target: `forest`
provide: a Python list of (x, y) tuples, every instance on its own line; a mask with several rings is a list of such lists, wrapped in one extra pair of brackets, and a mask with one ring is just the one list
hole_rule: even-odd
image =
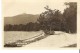
[(65, 6), (69, 6), (65, 8), (67, 9), (64, 9), (64, 11), (62, 14), (60, 10), (56, 9), (50, 9), (50, 7), (49, 6), (43, 7), (47, 10), (43, 12), (39, 15), (39, 17), (36, 22), (32, 23), (34, 22), (30, 22), (25, 24), (21, 24), (15, 25), (17, 24), (13, 25), (10, 24), (4, 25), (4, 31), (37, 31), (41, 30), (46, 31), (44, 30), (51, 31), (63, 31), (69, 33), (77, 33), (77, 3), (75, 2), (71, 2), (67, 3), (64, 3)]

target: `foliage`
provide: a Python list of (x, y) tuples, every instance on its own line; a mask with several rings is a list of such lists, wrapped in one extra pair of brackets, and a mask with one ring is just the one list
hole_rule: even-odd
[(38, 23), (37, 22), (35, 23), (30, 22), (28, 23), (24, 25), (25, 24), (14, 25), (8, 24), (10, 25), (5, 25), (4, 28), (5, 31), (39, 31), (40, 29), (40, 27)]
[[(33, 23), (34, 22), (30, 22), (24, 25), (25, 24), (13, 25), (9, 24), (4, 26), (4, 30), (7, 31), (36, 31), (41, 30), (48, 31), (53, 31), (54, 34), (54, 31), (64, 31), (68, 33), (71, 32), (72, 33), (76, 33), (77, 31), (77, 3), (73, 2), (69, 2), (71, 3), (65, 3), (66, 6), (69, 6), (65, 9), (64, 10), (63, 14), (61, 13), (62, 12), (56, 9), (53, 10), (48, 7), (50, 6), (43, 7), (47, 10), (43, 12), (42, 12), (37, 20), (37, 22)], [(51, 32), (51, 33), (52, 33), (53, 32)]]
[(63, 15), (65, 19), (67, 24), (66, 26), (68, 33), (70, 31), (72, 33), (76, 33), (77, 31), (77, 3), (73, 2), (69, 2), (71, 3), (66, 3), (64, 4), (70, 6), (68, 7), (64, 10), (64, 11)]
[(45, 12), (41, 13), (39, 18), (38, 21), (40, 23), (41, 27), (41, 29), (45, 31), (46, 30), (50, 31), (59, 30), (57, 31), (61, 30), (61, 26), (64, 21), (63, 22), (63, 17), (61, 13), (61, 11), (54, 9), (56, 10), (52, 10), (47, 6), (43, 8), (47, 9), (46, 10)]

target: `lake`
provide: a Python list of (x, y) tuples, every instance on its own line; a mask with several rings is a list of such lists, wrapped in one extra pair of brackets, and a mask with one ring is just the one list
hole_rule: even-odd
[(31, 32), (25, 31), (5, 31), (4, 34), (4, 43), (9, 43), (14, 42), (18, 40), (22, 40), (30, 38), (38, 35), (42, 33), (42, 31), (29, 31)]

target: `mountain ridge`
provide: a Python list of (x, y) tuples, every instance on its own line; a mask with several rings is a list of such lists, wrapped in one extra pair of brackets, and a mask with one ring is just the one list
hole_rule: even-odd
[(8, 17), (4, 17), (4, 25), (11, 24), (11, 25), (18, 24), (16, 25), (21, 24), (26, 24), (30, 22), (36, 22), (39, 17), (39, 15), (36, 15), (23, 13), (24, 14), (15, 15), (17, 16)]

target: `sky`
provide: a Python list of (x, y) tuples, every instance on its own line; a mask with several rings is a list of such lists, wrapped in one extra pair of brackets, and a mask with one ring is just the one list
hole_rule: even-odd
[(54, 10), (55, 9), (61, 10), (59, 11), (63, 12), (66, 7), (64, 4), (64, 2), (67, 2), (64, 0), (3, 0), (2, 3), (3, 16), (13, 16), (24, 13), (31, 14), (39, 14), (45, 11), (44, 7), (47, 5), (50, 6), (48, 7)]

